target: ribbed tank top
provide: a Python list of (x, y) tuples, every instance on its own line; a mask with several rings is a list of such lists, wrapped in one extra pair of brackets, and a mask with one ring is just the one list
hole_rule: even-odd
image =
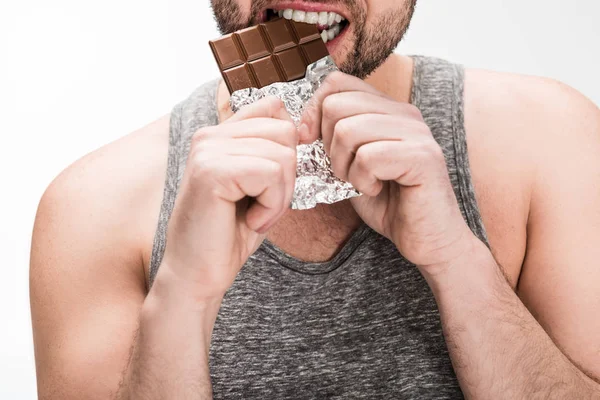
[[(454, 373), (444, 339), (437, 306), (429, 287), (417, 269), (400, 254), (392, 243), (363, 224), (350, 238), (334, 258), (324, 263), (307, 263), (294, 258), (267, 241), (250, 257), (223, 301), (214, 329), (210, 352), (210, 369), (215, 399), (356, 399), (459, 399), (463, 396)], [(427, 124), (443, 150), (452, 184), (463, 216), (474, 233), (487, 244), (487, 239), (476, 201), (469, 167), (463, 113), (464, 71), (462, 67), (435, 58), (415, 57), (411, 103), (420, 109)], [(218, 124), (216, 97), (218, 81), (213, 81), (199, 88), (187, 99), (174, 108), (171, 117), (166, 185), (150, 263), (150, 284), (156, 275), (165, 249), (167, 227), (184, 170), (192, 136), (200, 127)]]

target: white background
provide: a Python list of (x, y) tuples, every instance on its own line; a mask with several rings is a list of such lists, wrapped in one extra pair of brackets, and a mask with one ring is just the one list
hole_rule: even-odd
[[(0, 399), (35, 399), (35, 381), (28, 294), (28, 271), (30, 236), (37, 203), (45, 188), (60, 171), (79, 157), (169, 112), (171, 107), (204, 81), (218, 75), (206, 42), (218, 35), (206, 0), (105, 0), (96, 2), (68, 0), (0, 0), (0, 235)], [(419, 0), (419, 6), (409, 34), (398, 50), (403, 53), (434, 55), (470, 66), (547, 76), (567, 82), (600, 105), (600, 23), (600, 3), (596, 0)]]

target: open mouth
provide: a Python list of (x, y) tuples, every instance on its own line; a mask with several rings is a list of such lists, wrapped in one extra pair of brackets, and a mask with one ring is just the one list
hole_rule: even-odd
[(326, 43), (332, 41), (337, 37), (340, 36), (349, 25), (348, 21), (344, 17), (337, 13), (324, 11), (318, 12), (289, 9), (269, 9), (267, 12), (266, 19), (269, 20), (279, 17), (300, 22), (317, 25), (318, 28), (321, 33), (322, 40)]

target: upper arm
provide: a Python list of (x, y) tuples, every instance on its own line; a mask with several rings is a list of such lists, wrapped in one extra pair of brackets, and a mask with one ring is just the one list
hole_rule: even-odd
[(150, 205), (146, 206), (149, 185), (142, 168), (148, 165), (129, 152), (134, 150), (140, 153), (145, 150), (140, 135), (125, 138), (85, 157), (67, 169), (49, 186), (40, 202), (36, 218), (32, 242), (30, 274), (30, 291), (39, 398), (44, 399), (108, 399), (115, 393), (128, 359), (146, 289), (141, 251), (141, 218)]
[(535, 134), (538, 144), (530, 154), (535, 166), (529, 217), (527, 227), (527, 251), (518, 287), (519, 296), (563, 352), (588, 374), (596, 378), (600, 377), (600, 154), (600, 111), (597, 107), (575, 91), (559, 83), (549, 82), (538, 89), (545, 118), (540, 118)]

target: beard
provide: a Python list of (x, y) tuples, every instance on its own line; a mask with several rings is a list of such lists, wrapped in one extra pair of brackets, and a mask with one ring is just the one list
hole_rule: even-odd
[[(390, 11), (386, 11), (374, 21), (367, 25), (367, 16), (365, 10), (351, 0), (338, 0), (336, 4), (343, 4), (349, 12), (348, 19), (351, 25), (351, 32), (355, 38), (343, 39), (352, 46), (346, 49), (346, 57), (338, 67), (343, 72), (364, 79), (376, 70), (393, 52), (404, 36), (409, 27), (415, 8), (417, 0), (406, 0), (401, 7)], [(221, 33), (228, 34), (257, 24), (260, 19), (260, 13), (264, 11), (268, 4), (268, 0), (258, 0), (252, 1), (250, 15), (244, 15), (236, 0), (212, 0), (212, 5), (216, 22)]]

